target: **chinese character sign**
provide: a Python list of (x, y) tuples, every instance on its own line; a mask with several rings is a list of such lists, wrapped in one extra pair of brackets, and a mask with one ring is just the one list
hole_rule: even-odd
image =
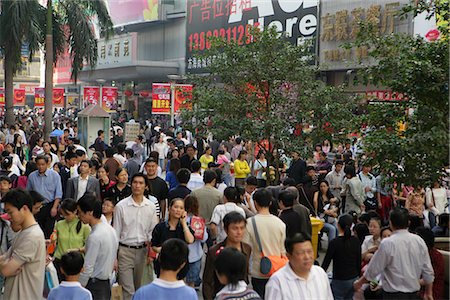
[(100, 98), (100, 88), (97, 86), (86, 86), (85, 88), (84, 86), (83, 97), (83, 103), (84, 107), (86, 107), (91, 104), (94, 105), (95, 105), (99, 104)]
[(152, 114), (170, 114), (171, 110), (170, 111), (171, 99), (171, 84), (169, 83), (153, 83), (152, 86)]
[(13, 94), (13, 100), (14, 106), (25, 106), (26, 97), (26, 93), (25, 89), (21, 88), (17, 89), (14, 89)]
[(175, 113), (179, 113), (180, 109), (183, 108), (188, 108), (186, 109), (192, 108), (192, 102), (191, 104), (193, 86), (188, 84), (176, 84), (175, 87), (175, 94), (174, 109)]
[(37, 107), (44, 107), (45, 95), (45, 88), (35, 88), (35, 102), (34, 106)]
[[(251, 43), (253, 39), (249, 30), (252, 26), (263, 30), (267, 27), (275, 26), (279, 32), (286, 32), (286, 37), (293, 45), (300, 45), (306, 39), (314, 38), (317, 34), (318, 28), (318, 0), (188, 0), (187, 5), (187, 16), (186, 61), (187, 71), (193, 73), (203, 73), (208, 64), (209, 59), (199, 59), (193, 56), (196, 51), (201, 53), (211, 47), (209, 37), (219, 37), (239, 45), (245, 45)], [(310, 53), (315, 53), (314, 46)]]
[(102, 87), (102, 108), (108, 112), (112, 112), (116, 111), (117, 107), (118, 92), (118, 88), (116, 87)]
[(0, 88), (0, 107), (4, 107), (5, 105), (5, 98), (4, 89), (2, 88)]
[(64, 107), (64, 95), (65, 89), (63, 88), (53, 88), (52, 102), (54, 107)]

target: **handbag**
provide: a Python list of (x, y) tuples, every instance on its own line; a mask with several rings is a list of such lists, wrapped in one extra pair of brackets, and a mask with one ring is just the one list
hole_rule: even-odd
[(287, 257), (283, 256), (279, 256), (273, 255), (269, 256), (265, 256), (262, 247), (256, 224), (255, 218), (253, 216), (252, 220), (252, 224), (254, 229), (256, 241), (257, 241), (260, 252), (262, 257), (260, 261), (260, 273), (269, 277), (274, 273), (280, 269), (285, 266), (288, 261)]
[(122, 287), (118, 282), (118, 274), (114, 272), (115, 273), (111, 281), (111, 300), (123, 300), (123, 291)]

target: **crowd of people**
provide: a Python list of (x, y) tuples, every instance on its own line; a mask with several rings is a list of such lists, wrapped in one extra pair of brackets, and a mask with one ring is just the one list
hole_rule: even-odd
[[(124, 140), (123, 128), (111, 128), (111, 140), (106, 140), (102, 129), (91, 145), (81, 145), (76, 126), (69, 119), (56, 126), (56, 133), (47, 140), (31, 118), (25, 118), (16, 124), (5, 125), (0, 133), (1, 170), (0, 175), (1, 220), (0, 262), (0, 283), (4, 299), (110, 299), (112, 291), (123, 293), (123, 299), (198, 299), (198, 293), (208, 299), (444, 299), (443, 256), (434, 247), (434, 236), (449, 237), (449, 226), (447, 177), (429, 187), (390, 182), (381, 166), (372, 166), (365, 160), (358, 142), (345, 141), (335, 146), (327, 140), (317, 145), (310, 157), (304, 157), (295, 149), (267, 152), (236, 136), (224, 141), (170, 127), (166, 130), (149, 122), (132, 141)], [(313, 236), (311, 217), (321, 221), (323, 227), (318, 236)], [(324, 256), (321, 266), (315, 254), (315, 238)], [(273, 154), (281, 164), (274, 165)], [(281, 175), (272, 177), (274, 169)]]

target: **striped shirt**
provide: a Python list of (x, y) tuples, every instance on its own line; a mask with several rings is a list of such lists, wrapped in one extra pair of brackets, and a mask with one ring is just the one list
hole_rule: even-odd
[(301, 299), (334, 300), (331, 290), (328, 277), (324, 270), (321, 267), (313, 265), (307, 279), (302, 278), (295, 274), (288, 262), (284, 267), (272, 275), (266, 286), (265, 293), (265, 299), (289, 300), (294, 299)]

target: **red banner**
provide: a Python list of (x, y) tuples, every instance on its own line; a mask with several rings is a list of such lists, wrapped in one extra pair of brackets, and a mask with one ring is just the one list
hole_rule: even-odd
[(21, 88), (19, 89), (14, 89), (13, 95), (14, 95), (13, 105), (16, 106), (25, 106), (26, 98), (26, 93), (25, 89)]
[(117, 87), (102, 87), (102, 108), (108, 112), (115, 112), (117, 109), (118, 89)]
[(4, 89), (2, 88), (0, 88), (0, 107), (5, 107), (5, 98)]
[(152, 86), (152, 114), (170, 114), (171, 89), (171, 84), (169, 83), (153, 83)]
[(44, 107), (45, 95), (45, 88), (35, 88), (35, 102), (34, 107)]
[(99, 104), (100, 98), (100, 88), (97, 86), (88, 86), (84, 87), (83, 99), (83, 103), (84, 107), (86, 107), (91, 104), (95, 105)]
[(64, 96), (65, 90), (64, 88), (53, 88), (52, 102), (54, 107), (64, 107), (65, 101), (63, 100), (65, 100)]
[(185, 108), (192, 109), (192, 94), (193, 86), (188, 84), (176, 84), (175, 87), (175, 94), (174, 109), (175, 113), (179, 113), (181, 108)]

